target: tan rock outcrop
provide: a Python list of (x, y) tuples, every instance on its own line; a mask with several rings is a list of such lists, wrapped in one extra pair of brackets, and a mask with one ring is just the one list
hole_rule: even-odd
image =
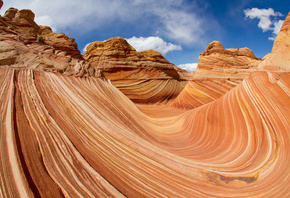
[(172, 64), (158, 52), (153, 50), (138, 52), (123, 38), (119, 37), (115, 37), (103, 42), (97, 41), (92, 43), (88, 46), (84, 56), (85, 59), (90, 62), (93, 67), (102, 71), (105, 77), (109, 80), (128, 97), (135, 102), (144, 103), (166, 102), (176, 97), (182, 91), (191, 75), (188, 72), (179, 68)]
[(290, 11), (284, 22), (281, 29), (274, 42), (274, 43), (271, 54), (269, 54), (267, 58), (259, 65), (259, 68), (269, 70), (275, 70), (280, 69), (286, 71), (290, 71), (290, 56), (289, 58), (290, 50)]
[(1, 45), (0, 54), (0, 66), (4, 67), (25, 68), (33, 69), (43, 71), (50, 71), (64, 73), (68, 75), (76, 75), (81, 76), (85, 75), (90, 76), (97, 76), (98, 72), (93, 69), (90, 64), (83, 59), (74, 40), (69, 38), (63, 33), (59, 33), (57, 34), (52, 31), (50, 27), (42, 26), (38, 26), (34, 21), (35, 14), (29, 10), (18, 10), (14, 8), (10, 8), (6, 12), (4, 16), (0, 18), (0, 47)]
[(225, 49), (219, 41), (213, 41), (208, 45), (203, 54), (200, 54), (198, 66), (193, 76), (183, 90), (178, 96), (170, 105), (172, 107), (192, 109), (214, 101), (218, 99), (240, 83), (246, 77), (254, 71), (258, 71), (258, 65), (263, 61), (256, 57), (252, 51), (248, 47), (237, 49), (233, 48)]
[[(26, 28), (10, 22), (15, 18), (0, 18), (0, 86), (0, 197), (112, 197), (116, 198), (131, 197), (177, 197), (224, 198), (267, 197), (290, 198), (290, 191), (290, 140), (289, 136), (290, 122), (290, 73), (283, 70), (269, 71), (255, 71), (245, 78), (229, 78), (196, 77), (188, 83), (192, 88), (187, 90), (193, 97), (186, 96), (178, 101), (187, 109), (179, 109), (163, 104), (135, 104), (107, 80), (94, 77), (87, 72), (93, 68), (95, 76), (101, 76), (101, 67), (109, 66), (107, 73), (116, 79), (120, 76), (124, 77), (123, 89), (134, 89), (130, 71), (135, 77), (135, 85), (142, 94), (137, 97), (144, 96), (155, 90), (155, 96), (170, 96), (170, 94), (160, 94), (157, 90), (175, 93), (174, 83), (181, 83), (174, 76), (183, 72), (175, 68), (175, 72), (162, 71), (166, 66), (149, 70), (150, 66), (145, 67), (146, 62), (152, 64), (163, 58), (154, 51), (145, 52), (135, 59), (143, 61), (139, 70), (133, 67), (138, 61), (133, 62), (133, 66), (124, 64), (117, 68), (119, 60), (131, 60), (133, 56), (125, 54), (136, 54), (133, 49), (121, 42), (113, 44), (112, 50), (103, 50), (98, 57), (104, 62), (95, 62), (94, 68), (84, 60), (67, 54), (68, 52), (56, 49), (51, 45), (44, 42), (50, 38), (52, 42), (59, 37), (65, 46), (65, 34), (54, 35), (49, 29), (40, 27), (45, 33), (39, 33), (25, 18), (21, 18), (21, 24), (26, 24)], [(219, 43), (215, 42), (212, 49), (218, 51), (223, 50)], [(245, 49), (242, 56), (251, 57), (250, 51)], [(76, 74), (68, 76), (63, 74), (71, 72), (75, 68)], [(66, 72), (47, 72), (52, 71), (66, 68)], [(235, 49), (225, 51), (231, 56)], [(199, 108), (189, 109), (187, 103)], [(40, 35), (47, 36), (44, 40), (36, 37)], [(139, 83), (137, 76), (143, 81), (150, 84)], [(165, 87), (171, 83), (171, 89)], [(85, 69), (81, 63), (87, 65)]]
[(199, 60), (198, 66), (195, 72), (195, 76), (200, 77), (205, 77), (228, 78), (244, 78), (257, 69), (257, 66), (263, 61), (256, 57), (252, 51), (248, 48), (232, 49), (234, 48), (225, 49), (219, 41), (212, 41), (207, 47), (203, 54), (200, 55)]
[(203, 54), (200, 55), (199, 60), (198, 66), (193, 76), (189, 81), (187, 85), (174, 101), (169, 105), (172, 107), (191, 109), (196, 108), (205, 104), (212, 102), (216, 100), (225, 94), (240, 83), (246, 77), (254, 71), (258, 70), (258, 65), (263, 61), (258, 59), (250, 49), (245, 47), (246, 48), (237, 49), (233, 48), (225, 49), (219, 41), (212, 41), (207, 47)]
[(0, 85), (1, 89), (0, 104), (2, 122), (0, 126), (1, 136), (0, 181), (2, 197), (61, 197), (65, 195), (72, 197), (195, 197), (229, 197), (289, 197), (289, 151), (290, 143), (288, 131), (290, 127), (290, 100), (287, 88), (290, 84), (290, 73), (254, 72), (239, 85), (216, 101), (192, 110), (188, 110), (180, 114), (176, 109), (150, 108), (152, 114), (160, 116), (156, 118), (143, 113), (125, 96), (109, 83), (99, 78), (80, 78), (73, 76), (65, 76), (55, 73), (26, 70), (17, 70), (10, 68), (0, 68)]
[[(169, 63), (169, 61), (162, 56), (159, 52), (152, 50), (145, 51), (141, 52), (137, 52), (124, 38), (119, 37), (115, 37), (107, 40), (103, 42), (97, 41), (92, 43), (88, 46), (84, 56), (85, 59), (91, 62), (94, 67), (99, 68), (103, 71), (105, 76), (110, 80), (114, 80), (114, 78), (110, 78), (110, 73), (114, 75), (116, 71), (121, 69), (125, 70), (144, 69), (151, 70), (152, 75), (144, 76), (144, 78), (155, 78), (176, 79), (187, 80), (188, 76), (178, 74), (173, 64)], [(123, 75), (118, 78), (122, 79)], [(130, 76), (133, 78), (135, 76)]]

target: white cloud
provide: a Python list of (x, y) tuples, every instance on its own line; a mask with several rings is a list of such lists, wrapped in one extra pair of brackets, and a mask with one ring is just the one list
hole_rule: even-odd
[(206, 27), (204, 26), (206, 22), (202, 19), (197, 16), (196, 14), (177, 9), (171, 8), (167, 8), (157, 7), (159, 8), (155, 10), (156, 14), (160, 17), (161, 23), (164, 27), (163, 31), (166, 36), (179, 42), (184, 44), (197, 43), (199, 42), (203, 34)]
[(134, 37), (127, 39), (126, 39), (128, 43), (136, 49), (136, 51), (142, 51), (152, 49), (159, 52), (164, 55), (170, 51), (179, 50), (183, 49), (182, 48), (180, 45), (176, 45), (165, 41), (161, 38), (159, 37), (149, 37), (143, 38), (145, 37), (140, 37), (138, 38), (134, 36)]
[(272, 37), (268, 37), (268, 39), (274, 41), (280, 30), (284, 22), (284, 20), (279, 20), (278, 22), (274, 22), (273, 35)]
[(274, 22), (273, 34), (274, 33), (275, 35), (279, 35), (277, 34), (279, 33), (284, 22), (284, 20), (280, 20), (276, 22)]
[(195, 71), (198, 65), (198, 63), (186, 63), (188, 64), (183, 64), (177, 65), (178, 67), (183, 69), (191, 73), (191, 72)]
[(89, 44), (86, 44), (82, 51), (84, 55), (84, 53), (85, 53), (87, 48), (91, 43), (87, 43)]
[[(195, 1), (191, 1), (191, 3), (185, 3), (188, 1), (182, 0), (164, 0), (154, 1), (150, 0), (146, 1), (141, 1), (139, 0), (137, 4), (141, 9), (145, 16), (148, 15), (155, 16), (158, 21), (158, 33), (162, 34), (182, 44), (186, 45), (190, 45), (193, 43), (202, 43), (202, 37), (205, 31), (208, 27), (206, 19), (199, 16), (201, 12), (201, 8), (198, 7), (195, 3)], [(211, 20), (211, 24), (215, 24), (215, 20)], [(195, 9), (195, 12), (191, 11)]]
[(277, 21), (270, 18), (273, 17), (280, 17), (284, 15), (279, 12), (275, 12), (272, 8), (265, 9), (251, 8), (253, 9), (248, 9), (244, 10), (244, 12), (245, 16), (251, 19), (255, 19), (255, 18), (259, 19), (258, 27), (262, 29), (263, 32), (270, 31), (272, 31), (273, 36), (268, 38), (270, 39), (268, 40), (274, 40), (281, 28), (284, 21), (282, 20)]
[(56, 28), (52, 18), (51, 17), (47, 15), (42, 15), (44, 16), (36, 16), (35, 18), (35, 22), (39, 25), (47, 26), (51, 27), (51, 28), (55, 33), (57, 30), (57, 28)]

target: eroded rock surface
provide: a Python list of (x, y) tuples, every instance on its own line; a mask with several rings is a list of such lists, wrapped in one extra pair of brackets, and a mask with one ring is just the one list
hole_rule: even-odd
[[(102, 71), (111, 71), (119, 60), (113, 59), (115, 52), (111, 52), (113, 65), (106, 70), (107, 63), (99, 66), (95, 61), (86, 68), (76, 64), (83, 60), (72, 49), (73, 44), (53, 46), (53, 42), (72, 42), (63, 35), (56, 35), (48, 28), (43, 28), (47, 34), (41, 33), (31, 23), (33, 16), (28, 10), (19, 14), (22, 18), (15, 19), (18, 10), (10, 9), (6, 17), (1, 18), (0, 71), (0, 197), (162, 197), (229, 197), (271, 197), (288, 198), (290, 185), (290, 140), (289, 136), (290, 120), (290, 73), (280, 69), (274, 64), (269, 68), (277, 68), (273, 71), (255, 71), (244, 78), (223, 76), (217, 80), (212, 73), (207, 77), (200, 76), (189, 82), (191, 97), (177, 98), (184, 109), (178, 109), (172, 106), (140, 104), (134, 103), (106, 79), (93, 77)], [(140, 70), (145, 76), (132, 71), (136, 78), (136, 85), (142, 92), (137, 98), (153, 90), (175, 90), (162, 88), (173, 82), (181, 82), (176, 77), (179, 69), (166, 73), (163, 69), (153, 68), (152, 72), (145, 66), (147, 72)], [(123, 86), (133, 90), (133, 79), (125, 68), (131, 65), (120, 66), (122, 69), (107, 74), (117, 79), (117, 74), (125, 78)], [(57, 60), (66, 57), (71, 58), (65, 72), (61, 69), (63, 64), (56, 66)], [(157, 53), (148, 51), (141, 56), (156, 60), (162, 59)], [(249, 50), (245, 49), (242, 55), (255, 60)], [(139, 82), (137, 76), (144, 80), (153, 85), (147, 85)], [(125, 52), (135, 53), (133, 49), (127, 46)], [(222, 50), (221, 45), (217, 44), (215, 49)], [(88, 71), (91, 67), (94, 71), (92, 76)], [(124, 61), (126, 54), (118, 58)], [(123, 54), (122, 45), (118, 53)], [(43, 36), (45, 40), (39, 39), (39, 35)], [(14, 20), (16, 24), (8, 22)]]
[(257, 66), (263, 61), (258, 59), (250, 49), (245, 47), (245, 48), (236, 49), (232, 48), (226, 50), (219, 41), (212, 41), (207, 47), (203, 54), (200, 55), (199, 60), (198, 66), (195, 72), (194, 76), (198, 77), (225, 78), (244, 78), (254, 71), (257, 70)]
[(89, 61), (94, 68), (101, 70), (105, 77), (109, 80), (128, 97), (135, 102), (146, 103), (166, 102), (176, 97), (182, 90), (191, 76), (188, 72), (179, 68), (172, 64), (159, 53), (153, 50), (138, 52), (123, 38), (119, 37), (115, 37), (103, 42), (97, 41), (92, 43), (88, 46), (84, 56), (85, 59)]
[(176, 114), (176, 109), (155, 108), (156, 113), (151, 109), (152, 114), (159, 114), (158, 118), (143, 113), (125, 96), (109, 83), (99, 78), (66, 76), (55, 73), (0, 68), (1, 106), (1, 161), (0, 165), (1, 175), (1, 193), (4, 197), (33, 196), (48, 197), (124, 197), (189, 197), (193, 196), (202, 197), (276, 197), (289, 197), (289, 167), (290, 159), (288, 154), (290, 145), (288, 130), (290, 126), (290, 102), (289, 97), (290, 73), (255, 72), (236, 87), (216, 101), (195, 109)]
[(48, 71), (64, 73), (68, 75), (74, 75), (81, 76), (85, 75), (90, 76), (96, 76), (98, 72), (93, 69), (88, 62), (83, 59), (74, 40), (68, 37), (63, 33), (59, 33), (57, 34), (52, 31), (50, 27), (42, 26), (38, 26), (34, 21), (35, 14), (30, 10), (19, 10), (14, 8), (10, 8), (6, 12), (3, 17), (0, 18), (0, 66), (4, 66), (8, 67), (33, 69), (41, 71)]
[(216, 100), (222, 96), (240, 83), (242, 82), (242, 80), (253, 72), (259, 70), (258, 65), (263, 61), (256, 57), (252, 51), (248, 47), (237, 49), (233, 48), (225, 49), (219, 41), (212, 41), (207, 47), (204, 52), (200, 56), (198, 66), (193, 76), (183, 90), (171, 104), (172, 107), (184, 108), (189, 109), (195, 108)]
[(272, 47), (272, 52), (270, 53), (259, 67), (262, 69), (271, 70), (275, 70), (290, 71), (290, 55), (289, 57), (290, 51), (290, 11), (284, 22), (281, 29), (274, 42), (273, 49)]

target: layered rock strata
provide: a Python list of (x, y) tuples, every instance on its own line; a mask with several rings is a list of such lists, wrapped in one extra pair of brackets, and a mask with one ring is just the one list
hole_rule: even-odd
[(178, 96), (170, 105), (172, 107), (190, 109), (196, 108), (205, 104), (212, 102), (216, 100), (238, 85), (238, 84), (242, 82), (242, 79), (238, 78), (227, 78), (229, 79), (223, 78), (211, 78), (193, 77), (192, 79), (188, 81), (188, 83), (181, 93)]
[(165, 101), (168, 101), (176, 97), (182, 91), (190, 77), (189, 73), (173, 65), (158, 52), (151, 50), (141, 52), (137, 52), (132, 46), (130, 46), (126, 40), (120, 37), (115, 37), (103, 42), (97, 41), (92, 43), (88, 46), (84, 56), (85, 59), (89, 61), (94, 68), (101, 70), (104, 76), (108, 79), (129, 98), (135, 102), (144, 103), (153, 103)]
[(199, 61), (198, 66), (195, 72), (195, 77), (209, 77), (214, 78), (212, 77), (221, 78), (244, 78), (254, 71), (257, 70), (257, 66), (263, 61), (258, 59), (254, 54), (249, 48), (243, 48), (237, 49), (231, 48), (226, 50), (219, 41), (214, 41), (209, 44), (204, 52), (199, 57)]
[(44, 26), (38, 26), (34, 21), (35, 14), (29, 10), (19, 10), (14, 8), (10, 8), (6, 12), (0, 19), (0, 66), (5, 67), (24, 68), (33, 69), (41, 71), (50, 71), (64, 73), (68, 75), (76, 75), (81, 76), (85, 75), (90, 76), (96, 76), (99, 72), (93, 69), (88, 62), (85, 61), (80, 53), (74, 40), (68, 37), (63, 33), (59, 33), (57, 34), (52, 31), (50, 27)]
[(290, 50), (290, 12), (289, 12), (283, 24), (281, 29), (274, 42), (273, 46), (272, 51), (259, 66), (259, 68), (269, 70), (275, 70), (290, 71), (290, 56), (289, 58)]
[[(20, 196), (35, 197), (154, 197), (243, 197), (289, 197), (289, 168), (290, 158), (288, 154), (290, 146), (288, 130), (290, 126), (290, 106), (289, 85), (290, 73), (255, 72), (236, 87), (216, 101), (173, 117), (175, 109), (171, 109), (170, 118), (165, 110), (162, 117), (157, 118), (144, 114), (127, 98), (117, 89), (110, 84), (98, 78), (86, 77), (88, 78), (69, 77), (54, 73), (0, 68), (1, 106), (1, 153), (0, 174), (1, 196), (6, 197), (16, 197)], [(161, 116), (162, 108), (155, 109)]]
[[(27, 32), (18, 28), (12, 24), (10, 34), (6, 33), (8, 20), (1, 18), (1, 37), (9, 44), (19, 40), (26, 52), (17, 54), (14, 64), (5, 64), (0, 67), (0, 197), (178, 197), (226, 197), (271, 197), (288, 198), (290, 185), (290, 139), (289, 135), (290, 121), (290, 73), (283, 70), (267, 71), (254, 71), (240, 83), (241, 78), (224, 79), (213, 83), (210, 78), (201, 77), (192, 87), (200, 92), (209, 93), (213, 101), (206, 104), (206, 99), (192, 109), (179, 109), (154, 105), (136, 105), (118, 89), (105, 79), (93, 77), (83, 68), (82, 78), (74, 75), (68, 76), (60, 72), (51, 72), (45, 67), (40, 68), (30, 66), (39, 59), (26, 59), (34, 49), (28, 47), (36, 41), (26, 36), (22, 38)], [(196, 103), (196, 98), (185, 98), (190, 102)], [(286, 58), (290, 54), (284, 54), (275, 58)], [(232, 89), (230, 82), (239, 84)], [(57, 50), (50, 45), (46, 46), (51, 49)], [(218, 90), (216, 83), (222, 86)], [(161, 76), (170, 74), (157, 73)], [(270, 65), (273, 69), (277, 65)], [(23, 24), (28, 22), (22, 19)], [(53, 62), (55, 56), (51, 56)]]
[(258, 65), (263, 61), (256, 57), (252, 51), (248, 48), (234, 49), (235, 48), (225, 49), (219, 41), (212, 41), (207, 47), (203, 54), (200, 55), (199, 60), (198, 66), (192, 78), (191, 78), (186, 86), (176, 99), (171, 103), (171, 107), (184, 108), (190, 109), (198, 107), (208, 103), (214, 101), (222, 96), (241, 82), (246, 77), (254, 71), (259, 70)]
[[(256, 70), (261, 70), (282, 72), (290, 70), (290, 60), (289, 58), (290, 50), (289, 46), (290, 42), (290, 12), (284, 22), (280, 32), (275, 40), (273, 47), (272, 52), (266, 55), (262, 60), (258, 60), (252, 52), (248, 48), (238, 49), (226, 49), (217, 41), (210, 43), (205, 51), (200, 57), (200, 61), (197, 70), (192, 78), (189, 82), (186, 87), (171, 105), (172, 107), (191, 108), (195, 108), (199, 106), (215, 100), (224, 94), (240, 82), (246, 76)], [(219, 78), (215, 78), (216, 74), (218, 74)], [(215, 85), (211, 85), (214, 81)]]

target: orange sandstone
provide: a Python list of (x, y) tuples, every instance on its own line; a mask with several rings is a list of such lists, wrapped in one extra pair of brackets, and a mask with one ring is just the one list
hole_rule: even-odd
[(186, 71), (179, 68), (172, 64), (158, 52), (153, 50), (138, 52), (123, 38), (119, 37), (115, 37), (103, 42), (97, 41), (92, 43), (87, 47), (87, 51), (85, 52), (84, 57), (94, 68), (102, 71), (103, 75), (108, 79), (120, 90), (128, 97), (135, 102), (142, 103), (154, 103), (167, 102), (175, 98), (182, 91), (190, 77), (190, 74)]
[[(10, 9), (6, 17), (0, 17), (0, 119), (0, 197), (7, 197), (202, 197), (282, 197), (288, 198), (290, 185), (290, 140), (289, 136), (290, 120), (290, 73), (282, 69), (273, 71), (254, 71), (258, 68), (253, 64), (254, 72), (244, 71), (247, 65), (241, 65), (242, 61), (252, 63), (259, 62), (248, 49), (239, 50), (231, 49), (226, 50), (217, 42), (212, 43), (213, 47), (202, 55), (200, 71), (189, 83), (190, 89), (184, 88), (190, 95), (179, 99), (180, 104), (189, 109), (177, 109), (173, 106), (134, 104), (124, 93), (127, 87), (127, 95), (133, 94), (131, 90), (141, 90), (142, 94), (135, 95), (136, 99), (159, 101), (170, 93), (155, 93), (156, 98), (141, 98), (154, 90), (176, 93), (180, 83), (186, 74), (176, 68), (154, 51), (138, 53), (121, 39), (116, 43), (113, 38), (106, 44), (97, 42), (86, 56), (93, 60), (88, 62), (80, 57), (76, 50), (74, 41), (69, 39), (63, 34), (55, 34), (48, 28), (38, 27), (30, 21), (34, 16), (28, 11), (19, 12), (20, 18), (15, 18), (17, 11)], [(279, 46), (284, 49), (284, 45), (278, 45), (269, 57), (277, 59), (275, 62), (265, 59), (267, 66), (278, 68), (280, 58), (286, 57), (286, 53), (278, 57)], [(101, 71), (119, 83), (119, 90), (101, 75)], [(229, 68), (237, 70), (237, 74), (227, 74)], [(290, 37), (284, 36), (280, 43), (287, 41)], [(216, 65), (207, 65), (217, 59)], [(285, 20), (283, 27), (287, 26), (289, 20)], [(221, 78), (216, 78), (216, 74), (222, 74)], [(123, 82), (123, 91), (120, 87)]]
[(289, 58), (290, 50), (290, 35), (289, 37), (290, 31), (290, 11), (284, 22), (281, 29), (274, 42), (274, 43), (271, 54), (269, 54), (267, 58), (261, 63), (259, 67), (262, 69), (280, 70), (285, 71), (290, 71), (290, 56)]

